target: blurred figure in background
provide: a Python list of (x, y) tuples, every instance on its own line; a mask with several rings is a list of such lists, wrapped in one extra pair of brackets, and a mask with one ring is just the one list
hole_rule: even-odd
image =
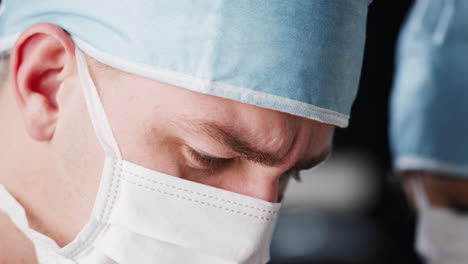
[(394, 160), (394, 168), (401, 176), (405, 190), (417, 213), (416, 249), (427, 263), (439, 264), (446, 263), (455, 264), (468, 263), (468, 94), (468, 1), (460, 0), (417, 0), (400, 35), (396, 77), (391, 101), (390, 126), (391, 147)]

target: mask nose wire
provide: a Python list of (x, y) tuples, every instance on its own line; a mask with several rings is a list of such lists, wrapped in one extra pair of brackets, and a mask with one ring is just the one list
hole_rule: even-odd
[(121, 159), (121, 153), (112, 131), (110, 123), (108, 119), (94, 83), (90, 75), (87, 62), (83, 53), (77, 46), (75, 52), (77, 63), (78, 72), (86, 103), (89, 115), (97, 137), (106, 155), (114, 158)]

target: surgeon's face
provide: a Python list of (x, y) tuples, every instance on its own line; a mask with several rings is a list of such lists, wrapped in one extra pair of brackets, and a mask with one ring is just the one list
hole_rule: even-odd
[[(116, 139), (124, 159), (147, 168), (185, 179), (272, 202), (280, 201), (289, 178), (289, 172), (313, 167), (326, 158), (330, 150), (334, 126), (291, 115), (230, 100), (203, 94), (102, 66), (92, 59), (88, 58), (91, 74), (99, 93)], [(38, 23), (22, 33), (11, 53), (10, 64), (10, 80), (1, 95), (2, 121), (8, 121), (7, 145), (15, 144), (11, 151), (29, 150), (24, 153), (8, 156), (16, 166), (4, 163), (7, 168), (13, 168), (7, 177), (9, 190), (13, 190), (26, 209), (32, 227), (53, 238), (62, 246), (70, 242), (88, 220), (97, 194), (104, 161), (104, 154), (92, 127), (79, 77), (74, 44), (67, 33), (54, 24)]]
[[(186, 179), (269, 201), (274, 202), (280, 199), (287, 182), (289, 172), (313, 167), (325, 158), (329, 152), (334, 126), (234, 101), (203, 94), (112, 69), (101, 70), (91, 66), (91, 73), (101, 97), (112, 126), (116, 138), (125, 159), (151, 169)], [(96, 65), (91, 59), (91, 65)]]
[(446, 175), (437, 172), (425, 171), (418, 173), (411, 171), (404, 171), (402, 175), (405, 188), (411, 202), (416, 206), (413, 186), (414, 186), (415, 177), (421, 176), (422, 182), (429, 201), (432, 206), (436, 207), (449, 209), (455, 212), (463, 214), (468, 214), (468, 180), (463, 179), (448, 175)]

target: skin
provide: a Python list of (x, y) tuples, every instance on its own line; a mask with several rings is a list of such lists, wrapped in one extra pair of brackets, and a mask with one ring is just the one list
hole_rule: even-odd
[(6, 214), (0, 212), (0, 234), (2, 234), (2, 242), (0, 242), (0, 263), (3, 264), (13, 263), (22, 264), (37, 264), (34, 247), (32, 243), (16, 226)]
[[(280, 201), (288, 181), (287, 172), (313, 166), (328, 156), (333, 134), (334, 126), (303, 118), (230, 100), (203, 94), (106, 67), (88, 57), (91, 74), (100, 95), (124, 159), (148, 168), (193, 181), (272, 202)], [(10, 58), (10, 74), (5, 86), (0, 91), (0, 119), (4, 125), (0, 131), (0, 181), (24, 207), (31, 227), (55, 240), (61, 246), (68, 245), (89, 219), (99, 184), (104, 158), (104, 154), (94, 133), (87, 111), (78, 75), (73, 43), (68, 35), (54, 24), (35, 24), (23, 33), (15, 45)]]
[(417, 208), (413, 187), (414, 182), (417, 175), (421, 176), (422, 181), (427, 198), (432, 207), (436, 207), (449, 209), (460, 214), (468, 214), (468, 180), (461, 179), (453, 176), (431, 171), (423, 171), (419, 172), (411, 171), (405, 171), (401, 173), (401, 177), (403, 180), (403, 186), (413, 208)]

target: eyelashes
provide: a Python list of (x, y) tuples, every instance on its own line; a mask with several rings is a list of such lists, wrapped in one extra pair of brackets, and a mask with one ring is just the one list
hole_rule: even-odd
[(192, 149), (189, 149), (188, 151), (191, 159), (196, 163), (197, 167), (204, 169), (208, 169), (212, 170), (219, 169), (228, 165), (233, 159), (225, 158), (213, 157), (199, 152)]
[[(193, 167), (197, 169), (208, 170), (213, 171), (225, 168), (234, 161), (234, 158), (225, 158), (215, 157), (208, 155), (202, 153), (191, 148), (187, 148), (186, 151), (188, 153), (190, 161)], [(284, 181), (288, 180), (292, 178), (297, 182), (303, 182), (300, 174), (300, 170), (294, 169), (290, 169), (281, 175), (279, 181)]]

